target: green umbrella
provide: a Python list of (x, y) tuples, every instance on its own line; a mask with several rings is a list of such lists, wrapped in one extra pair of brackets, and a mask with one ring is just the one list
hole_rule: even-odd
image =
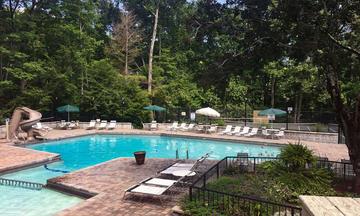
[(70, 120), (70, 114), (68, 113), (73, 112), (79, 112), (79, 108), (77, 106), (69, 105), (65, 105), (60, 107), (59, 108), (58, 106), (57, 111), (63, 113), (63, 112), (67, 112), (68, 114), (68, 123)]
[(155, 111), (162, 112), (160, 111), (165, 111), (166, 109), (162, 107), (155, 105), (152, 105), (144, 107), (145, 110)]
[[(270, 108), (270, 109), (263, 110), (258, 113), (258, 115), (263, 116), (271, 116), (269, 115), (276, 116), (283, 116), (287, 114), (287, 112), (279, 109), (274, 108)], [(271, 126), (273, 129), (273, 120), (271, 120)]]
[[(155, 105), (152, 105), (144, 107), (145, 110), (148, 110), (153, 112), (158, 111), (156, 112), (161, 112), (166, 110), (165, 108)], [(154, 113), (152, 113), (152, 118), (154, 118)]]
[(258, 115), (263, 116), (273, 115), (278, 116), (283, 116), (287, 114), (287, 112), (279, 109), (274, 108), (270, 108), (270, 109), (263, 110), (258, 113)]

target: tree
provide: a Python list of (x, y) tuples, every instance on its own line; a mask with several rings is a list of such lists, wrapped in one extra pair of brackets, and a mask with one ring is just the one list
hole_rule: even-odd
[(156, 6), (155, 13), (153, 14), (154, 18), (154, 22), (152, 34), (150, 45), (149, 53), (148, 70), (148, 91), (150, 95), (152, 92), (152, 83), (153, 65), (153, 56), (155, 43), (157, 31), (158, 22), (159, 12), (159, 2)]
[(344, 133), (346, 146), (348, 147), (350, 159), (353, 165), (356, 175), (355, 190), (360, 193), (360, 73), (358, 68), (360, 67), (360, 50), (359, 46), (360, 36), (359, 30), (360, 26), (360, 1), (338, 1), (334, 0), (326, 1), (294, 0), (282, 0), (280, 1), (274, 1), (272, 6), (273, 18), (273, 27), (283, 35), (287, 35), (287, 37), (277, 38), (286, 49), (290, 49), (292, 54), (299, 59), (310, 58), (318, 68), (319, 74), (325, 82), (328, 93), (330, 94), (333, 107), (336, 113), (337, 119)]
[(132, 11), (123, 11), (120, 16), (117, 23), (114, 25), (112, 35), (111, 41), (108, 48), (108, 54), (114, 58), (117, 66), (122, 73), (126, 75), (129, 73), (129, 65), (132, 65), (140, 52), (139, 48), (139, 44), (142, 40), (141, 36), (141, 32), (139, 28), (139, 23), (136, 18)]

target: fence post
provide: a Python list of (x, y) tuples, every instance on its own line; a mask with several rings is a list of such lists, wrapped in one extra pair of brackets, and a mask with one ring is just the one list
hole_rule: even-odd
[(295, 216), (295, 213), (294, 208), (291, 208), (291, 216)]
[(227, 170), (228, 166), (228, 157), (226, 157), (225, 160), (226, 164), (225, 162), (226, 165), (225, 166)]
[(347, 164), (343, 163), (343, 174), (344, 182), (346, 179), (346, 165)]
[(206, 173), (204, 173), (203, 178), (203, 187), (206, 188)]
[(179, 153), (177, 148), (176, 151), (176, 159), (179, 159)]
[(220, 175), (219, 170), (219, 163), (217, 163), (217, 168), (216, 166), (217, 170), (217, 179), (218, 179)]
[(190, 186), (189, 189), (189, 198), (191, 202), (192, 200), (192, 186)]
[(254, 156), (254, 161), (253, 165), (254, 167), (253, 168), (255, 169), (253, 169), (255, 173), (256, 167), (256, 158)]

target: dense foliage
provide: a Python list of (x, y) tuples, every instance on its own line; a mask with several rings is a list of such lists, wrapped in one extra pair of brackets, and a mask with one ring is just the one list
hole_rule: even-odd
[[(351, 195), (335, 191), (333, 185), (335, 179), (329, 171), (325, 169), (316, 167), (317, 160), (310, 150), (306, 147), (300, 144), (290, 144), (282, 149), (278, 160), (268, 161), (258, 165), (256, 173), (248, 172), (246, 168), (239, 169), (238, 165), (229, 167), (220, 178), (207, 184), (206, 188), (217, 191), (232, 194), (263, 199), (277, 203), (289, 203), (295, 205), (299, 205), (299, 195), (325, 195), (332, 196), (336, 195), (343, 196)], [(227, 197), (224, 202), (221, 198), (221, 202), (213, 204), (213, 200), (205, 201), (205, 206), (198, 202), (191, 202), (185, 199), (183, 203), (184, 208), (189, 215), (202, 215), (201, 211), (214, 213), (221, 215), (243, 215), (248, 204), (241, 205)], [(252, 207), (257, 213), (253, 215), (261, 215), (262, 209), (255, 204)]]
[[(214, 1), (188, 1), (184, 0), (146, 1), (141, 0), (51, 1), (8, 0), (0, 2), (0, 105), (0, 119), (8, 117), (16, 106), (27, 106), (41, 111), (47, 116), (56, 116), (55, 108), (68, 103), (80, 106), (80, 118), (87, 119), (95, 117), (108, 118), (112, 117), (121, 120), (132, 121), (147, 121), (148, 117), (140, 108), (152, 102), (169, 109), (168, 117), (175, 118), (180, 111), (190, 111), (205, 106), (211, 106), (221, 110), (227, 115), (235, 117), (244, 117), (245, 103), (248, 110), (273, 106), (284, 109), (288, 106), (294, 106), (294, 121), (301, 121), (309, 111), (327, 112), (331, 110), (328, 96), (318, 66), (304, 56), (307, 47), (291, 50), (283, 46), (294, 29), (281, 10), (292, 10), (292, 8), (280, 7), (278, 1), (228, 1), (221, 3)], [(154, 50), (153, 92), (150, 96), (146, 92), (147, 60), (153, 21), (153, 12), (155, 7), (159, 7), (159, 17), (158, 32)], [(128, 65), (130, 75), (124, 75), (124, 41), (128, 41), (130, 47)], [(359, 83), (343, 83), (348, 94), (355, 93)], [(131, 20), (126, 22), (129, 13), (124, 10), (131, 12)], [(132, 34), (126, 38), (125, 32)], [(289, 26), (288, 32), (282, 30)], [(312, 94), (315, 90), (319, 94)], [(131, 116), (138, 116), (136, 120)]]

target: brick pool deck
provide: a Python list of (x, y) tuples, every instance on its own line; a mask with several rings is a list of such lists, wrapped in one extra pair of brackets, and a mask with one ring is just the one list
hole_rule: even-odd
[[(163, 159), (147, 159), (146, 164), (142, 166), (136, 166), (133, 159), (119, 158), (54, 179), (49, 181), (68, 187), (79, 189), (93, 193), (97, 195), (85, 201), (74, 207), (59, 213), (60, 216), (80, 215), (170, 215), (170, 210), (187, 190), (182, 190), (173, 197), (169, 197), (164, 205), (160, 205), (159, 202), (149, 202), (153, 199), (142, 199), (140, 203), (139, 200), (130, 199), (122, 200), (123, 192), (125, 189), (146, 178), (154, 175), (155, 173), (173, 162), (175, 160)], [(232, 141), (242, 143), (256, 143), (264, 145), (284, 145), (297, 142), (296, 140), (289, 140), (285, 139), (277, 140), (266, 139), (255, 137), (250, 138), (242, 137), (226, 136), (215, 134), (204, 134), (189, 132), (177, 132), (161, 130), (153, 131), (131, 129), (99, 130), (92, 130), (77, 129), (73, 130), (52, 130), (44, 137), (49, 140), (54, 140), (94, 134), (131, 134), (154, 135), (164, 135), (207, 139)], [(58, 159), (58, 155), (24, 148), (16, 146), (4, 139), (0, 139), (0, 173), (7, 171), (38, 164), (51, 162)], [(315, 154), (323, 157), (327, 157), (332, 160), (348, 159), (348, 152), (345, 145), (337, 144), (318, 143), (305, 141), (300, 142), (313, 150)]]
[[(119, 158), (69, 174), (49, 180), (50, 184), (53, 183), (73, 189), (85, 191), (98, 194), (76, 206), (65, 210), (59, 213), (60, 216), (69, 216), (108, 215), (147, 215), (151, 216), (162, 215), (171, 215), (171, 208), (177, 204), (187, 191), (187, 188), (177, 187), (171, 190), (171, 195), (164, 195), (162, 202), (157, 198), (152, 198), (141, 196), (135, 196), (130, 194), (126, 195), (126, 199), (123, 199), (124, 191), (128, 188), (149, 177), (153, 176), (159, 171), (165, 168), (176, 161), (172, 159), (146, 159), (145, 164), (140, 166), (135, 164), (134, 158)], [(201, 165), (203, 171), (216, 162), (208, 160)]]

